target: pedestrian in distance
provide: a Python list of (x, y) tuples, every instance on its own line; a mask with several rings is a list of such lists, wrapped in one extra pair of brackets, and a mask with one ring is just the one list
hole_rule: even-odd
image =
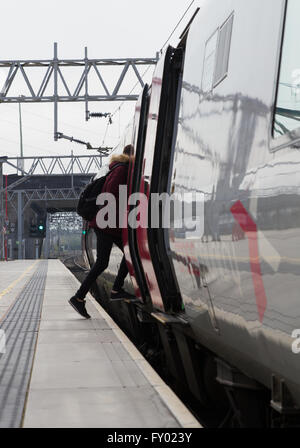
[[(112, 156), (109, 167), (109, 171), (107, 175), (103, 186), (99, 193), (111, 193), (115, 198), (117, 215), (116, 219), (117, 227), (101, 229), (97, 226), (96, 215), (89, 223), (89, 227), (93, 228), (97, 239), (97, 252), (96, 261), (90, 270), (87, 276), (74, 296), (69, 301), (70, 305), (82, 316), (89, 320), (90, 316), (87, 312), (85, 297), (96, 279), (108, 268), (111, 251), (114, 243), (123, 253), (122, 230), (120, 227), (120, 220), (124, 218), (118, 216), (119, 204), (119, 186), (127, 184), (128, 169), (130, 158), (133, 154), (133, 149), (132, 145), (127, 145), (124, 149), (122, 154)], [(125, 299), (133, 300), (135, 297), (123, 290), (124, 281), (128, 273), (128, 270), (124, 254), (121, 262), (111, 293), (110, 300), (115, 301)]]

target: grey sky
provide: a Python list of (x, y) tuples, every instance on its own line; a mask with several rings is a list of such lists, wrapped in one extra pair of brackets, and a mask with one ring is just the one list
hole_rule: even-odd
[[(60, 58), (82, 58), (85, 45), (91, 58), (144, 57), (153, 57), (162, 46), (192, 0), (154, 0), (150, 2), (143, 0), (112, 0), (108, 1), (98, 0), (53, 0), (46, 2), (38, 0), (11, 0), (2, 2), (1, 6), (0, 51), (0, 60), (11, 59), (47, 59), (53, 57), (53, 42), (58, 42)], [(24, 155), (49, 154), (69, 154), (72, 149), (75, 154), (86, 153), (86, 147), (64, 141), (53, 142), (53, 104), (24, 104), (22, 108), (24, 143)], [(84, 103), (59, 104), (59, 131), (97, 145), (102, 144), (108, 120), (102, 119), (92, 119), (86, 123), (84, 119)], [(0, 155), (19, 155), (18, 105), (0, 104)], [(115, 116), (113, 125), (109, 126), (104, 144), (111, 146), (116, 145), (119, 135), (131, 117), (134, 107), (134, 103), (126, 103)], [(90, 103), (90, 111), (114, 112), (121, 103)], [(170, 42), (177, 43), (179, 35), (201, 0), (195, 0), (185, 19), (179, 27)], [(151, 68), (144, 80), (148, 82), (153, 69)], [(2, 69), (0, 76), (1, 88), (5, 74)], [(22, 94), (23, 85), (20, 81), (19, 91), (15, 94)], [(105, 80), (113, 84), (115, 79)], [(135, 83), (134, 77), (130, 89)]]

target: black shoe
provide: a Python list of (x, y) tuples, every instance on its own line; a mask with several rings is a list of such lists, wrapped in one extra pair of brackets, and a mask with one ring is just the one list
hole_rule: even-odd
[(111, 292), (110, 301), (117, 301), (126, 299), (127, 300), (136, 300), (136, 297), (133, 295), (127, 292), (122, 289), (117, 292)]
[(76, 296), (73, 296), (69, 301), (69, 303), (79, 314), (87, 319), (90, 319), (91, 316), (87, 313), (85, 305), (85, 301), (79, 301)]

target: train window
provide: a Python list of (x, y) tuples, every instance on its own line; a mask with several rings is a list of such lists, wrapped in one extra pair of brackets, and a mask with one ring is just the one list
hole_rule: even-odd
[(232, 14), (221, 27), (219, 32), (218, 47), (217, 52), (215, 69), (214, 76), (214, 88), (218, 84), (227, 76), (228, 70), (230, 50), (232, 32), (234, 15)]
[(202, 82), (202, 89), (204, 93), (211, 91), (213, 84), (214, 74), (215, 62), (215, 58), (218, 40), (218, 29), (209, 39), (206, 43), (204, 59), (203, 71)]
[(215, 32), (206, 43), (204, 61), (202, 83), (202, 89), (204, 93), (208, 93), (215, 87), (227, 76), (228, 72), (230, 49), (233, 24), (234, 14), (232, 13), (222, 26), (215, 31)]
[(273, 137), (279, 137), (288, 134), (292, 137), (300, 137), (292, 132), (300, 127), (300, 65), (299, 38), (299, 27), (300, 5), (299, 0), (288, 0), (287, 6), (285, 26), (282, 49), (280, 71), (273, 129)]

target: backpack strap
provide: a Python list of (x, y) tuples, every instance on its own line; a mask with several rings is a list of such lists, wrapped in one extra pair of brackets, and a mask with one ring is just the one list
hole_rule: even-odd
[(119, 162), (113, 166), (108, 172), (107, 175), (109, 174), (117, 168), (121, 166), (128, 166), (128, 163), (120, 162)]
[(120, 162), (116, 164), (107, 172), (107, 174), (105, 176), (107, 179), (111, 173), (117, 168), (121, 166), (128, 166), (128, 163)]

